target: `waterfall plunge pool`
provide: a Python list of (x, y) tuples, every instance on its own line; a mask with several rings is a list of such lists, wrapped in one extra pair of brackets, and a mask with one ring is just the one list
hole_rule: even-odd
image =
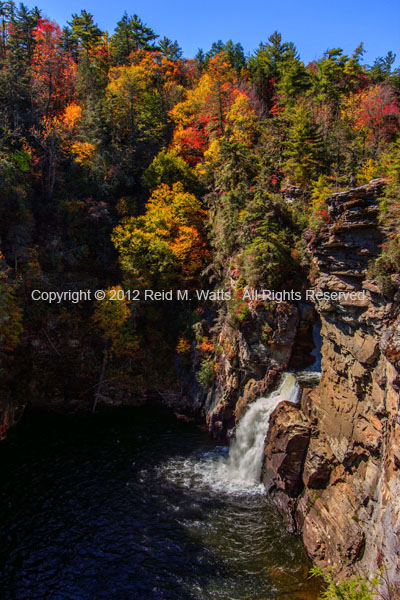
[[(245, 480), (234, 471), (232, 455), (227, 457), (227, 448), (218, 446), (205, 434), (190, 424), (178, 420), (162, 409), (121, 409), (97, 415), (68, 417), (45, 413), (29, 414), (0, 446), (1, 489), (0, 494), (0, 587), (5, 600), (315, 600), (320, 590), (319, 583), (308, 577), (309, 563), (299, 539), (286, 533), (275, 508), (252, 474)], [(250, 427), (244, 430), (242, 442), (250, 452)], [(243, 445), (239, 450), (239, 457), (243, 457)]]

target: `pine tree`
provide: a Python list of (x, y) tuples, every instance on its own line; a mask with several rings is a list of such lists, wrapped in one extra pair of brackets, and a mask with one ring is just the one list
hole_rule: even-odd
[(2, 122), (7, 130), (7, 126), (13, 130), (22, 126), (28, 129), (31, 124), (32, 117), (30, 87), (30, 67), (35, 45), (35, 30), (40, 17), (40, 12), (36, 9), (30, 10), (22, 4), (16, 10), (14, 4), (10, 2), (2, 6), (1, 10), (2, 18), (2, 51), (0, 77), (0, 104), (2, 108), (3, 116)]
[(276, 31), (269, 38), (267, 44), (262, 43), (257, 51), (255, 56), (250, 58), (249, 65), (253, 81), (256, 87), (258, 93), (266, 105), (268, 109), (272, 108), (275, 102), (279, 84), (281, 84), (280, 91), (284, 93), (287, 100), (291, 96), (305, 90), (308, 86), (307, 75), (302, 64), (299, 60), (295, 46), (291, 43), (282, 42), (282, 35)]
[(359, 61), (364, 52), (363, 45), (360, 44), (351, 57), (344, 55), (342, 48), (334, 48), (327, 51), (321, 60), (316, 63), (316, 75), (314, 78), (314, 87), (313, 92), (319, 102), (327, 102), (330, 106), (335, 119), (337, 116), (340, 104), (343, 98), (353, 91), (362, 87), (364, 77), (362, 68)]
[(129, 55), (133, 52), (139, 50), (145, 50), (152, 51), (157, 48), (151, 43), (159, 37), (151, 28), (147, 27), (137, 15), (130, 16), (125, 12), (122, 18), (117, 24), (114, 35), (111, 37), (113, 51), (112, 53), (115, 64), (122, 65), (127, 63)]
[(205, 65), (208, 66), (209, 61), (217, 55), (222, 53), (225, 59), (235, 71), (239, 74), (246, 65), (246, 61), (242, 45), (239, 43), (234, 44), (231, 39), (227, 43), (223, 43), (221, 39), (217, 41), (213, 43), (210, 50), (205, 54), (204, 59)]
[(286, 159), (284, 166), (285, 171), (293, 183), (306, 185), (319, 174), (322, 168), (323, 146), (322, 136), (317, 125), (313, 122), (305, 104), (301, 101), (293, 110), (291, 114), (291, 125), (288, 132), (288, 139), (285, 144), (284, 155)]
[(183, 57), (183, 52), (176, 40), (174, 42), (165, 36), (159, 41), (158, 46), (159, 50), (164, 57), (170, 60), (175, 61), (179, 60)]
[(69, 28), (64, 28), (64, 34), (66, 43), (73, 53), (76, 59), (83, 50), (87, 55), (91, 48), (95, 46), (102, 36), (102, 32), (94, 22), (93, 15), (82, 9), (80, 15), (76, 14), (72, 14), (72, 20), (68, 22)]

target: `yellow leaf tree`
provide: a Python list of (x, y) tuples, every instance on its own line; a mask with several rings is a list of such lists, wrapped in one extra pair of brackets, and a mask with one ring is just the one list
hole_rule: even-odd
[(113, 240), (119, 252), (122, 269), (130, 280), (136, 285), (158, 288), (169, 287), (173, 288), (183, 283), (189, 283), (195, 279), (207, 255), (206, 247), (202, 232), (202, 226), (206, 214), (200, 202), (193, 194), (185, 192), (181, 183), (176, 183), (171, 187), (163, 183), (154, 191), (146, 207), (146, 212), (144, 216), (128, 218), (114, 230)]

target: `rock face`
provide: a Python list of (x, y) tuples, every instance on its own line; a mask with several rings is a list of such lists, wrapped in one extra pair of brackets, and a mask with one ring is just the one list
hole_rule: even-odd
[[(236, 421), (240, 419), (249, 403), (268, 393), (276, 382), (279, 375), (289, 362), (299, 320), (299, 312), (295, 306), (287, 303), (281, 303), (272, 314), (261, 305), (251, 311), (246, 321), (235, 327), (228, 317), (221, 324), (218, 341), (221, 352), (217, 358), (215, 382), (205, 401), (200, 399), (204, 407), (208, 429), (217, 438), (229, 437), (230, 431), (234, 428)], [(269, 335), (267, 340), (263, 332), (267, 323)]]
[(299, 406), (286, 401), (280, 403), (271, 417), (265, 447), (265, 467), (263, 471), (263, 481), (266, 487), (288, 522), (290, 529), (295, 531), (296, 525), (292, 515), (295, 504), (295, 500), (304, 487), (302, 479), (303, 466), (310, 439), (311, 429)]
[[(344, 193), (334, 194), (328, 201), (330, 222), (310, 243), (316, 275), (314, 285), (316, 292), (361, 291), (357, 300), (320, 300), (315, 303), (322, 322), (322, 377), (319, 385), (311, 390), (304, 390), (301, 402), (301, 412), (294, 424), (290, 410), (286, 422), (279, 406), (273, 418), (274, 425), (268, 434), (264, 477), (280, 493), (278, 505), (284, 513), (290, 512), (297, 528), (301, 530), (306, 548), (316, 563), (322, 566), (337, 563), (343, 575), (353, 572), (375, 573), (383, 563), (387, 566), (389, 578), (394, 582), (400, 582), (400, 430), (399, 407), (400, 375), (400, 320), (399, 293), (392, 299), (383, 296), (373, 281), (367, 281), (367, 263), (379, 253), (383, 237), (377, 223), (377, 199), (381, 193), (383, 181), (376, 180), (367, 185)], [(311, 435), (302, 461), (289, 444), (300, 424)]]

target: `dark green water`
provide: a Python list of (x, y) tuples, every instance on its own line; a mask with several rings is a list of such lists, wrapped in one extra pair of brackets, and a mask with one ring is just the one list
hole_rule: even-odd
[(203, 463), (208, 465), (227, 450), (215, 446), (206, 434), (158, 409), (131, 409), (84, 417), (62, 417), (45, 414), (33, 414), (10, 433), (8, 440), (0, 445), (1, 484), (0, 501), (0, 597), (6, 600), (314, 600), (318, 594), (318, 583), (308, 578), (309, 563), (299, 540), (285, 533), (280, 518), (266, 496), (258, 491), (232, 491), (201, 475)]

